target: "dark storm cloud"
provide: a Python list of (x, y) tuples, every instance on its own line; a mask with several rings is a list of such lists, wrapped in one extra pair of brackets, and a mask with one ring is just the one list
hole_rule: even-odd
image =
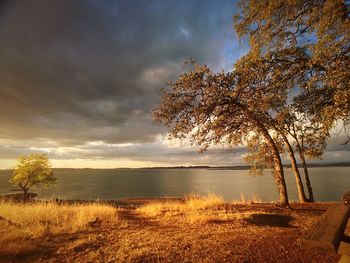
[[(15, 159), (18, 155), (39, 151), (47, 152), (52, 159), (115, 160), (118, 167), (118, 159), (151, 162), (168, 165), (188, 164), (199, 165), (225, 165), (242, 164), (242, 155), (247, 151), (243, 146), (231, 152), (221, 148), (214, 148), (200, 155), (196, 147), (179, 145), (173, 147), (157, 137), (159, 133), (165, 133), (165, 129), (153, 124), (149, 111), (160, 102), (160, 89), (169, 80), (174, 80), (184, 70), (183, 60), (191, 56), (201, 63), (205, 63), (217, 70), (221, 69), (230, 70), (235, 60), (247, 52), (247, 45), (239, 43), (235, 38), (231, 18), (235, 11), (235, 3), (231, 0), (124, 0), (117, 1), (39, 0), (0, 1), (0, 160)], [(344, 134), (330, 139), (324, 160), (328, 162), (348, 161), (350, 157), (349, 147), (339, 145), (345, 140)]]
[(165, 131), (151, 123), (150, 110), (159, 102), (160, 96), (159, 89), (170, 79), (175, 79), (178, 74), (183, 71), (182, 61), (189, 56), (196, 58), (199, 62), (220, 68), (225, 50), (229, 41), (234, 41), (231, 18), (235, 5), (232, 1), (148, 1), (72, 1), (68, 0), (46, 1), (22, 1), (5, 2), (1, 7), (0, 20), (0, 132), (1, 138), (20, 139), (46, 138), (57, 141), (64, 145), (78, 145), (90, 141), (100, 140), (113, 143), (152, 141), (157, 133)]

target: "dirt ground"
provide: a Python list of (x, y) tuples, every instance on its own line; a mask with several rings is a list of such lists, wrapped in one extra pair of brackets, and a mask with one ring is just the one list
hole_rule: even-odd
[(213, 214), (218, 213), (235, 215), (234, 219), (230, 220), (213, 219), (199, 223), (188, 223), (185, 219), (188, 215), (181, 213), (165, 216), (148, 217), (134, 209), (127, 209), (117, 210), (117, 222), (98, 222), (79, 232), (71, 234), (49, 234), (40, 238), (30, 238), (13, 240), (5, 247), (0, 248), (0, 262), (7, 262), (308, 262), (335, 262), (339, 261), (339, 255), (299, 249), (296, 239), (313, 224), (321, 214), (334, 204), (328, 203), (316, 203), (314, 204), (292, 204), (291, 209), (283, 209), (273, 204), (252, 204), (248, 205), (226, 204), (210, 212)]

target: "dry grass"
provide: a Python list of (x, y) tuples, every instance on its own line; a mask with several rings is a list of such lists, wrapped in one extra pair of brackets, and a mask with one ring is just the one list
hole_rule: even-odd
[(185, 221), (190, 224), (203, 224), (212, 223), (216, 224), (219, 223), (223, 223), (234, 222), (239, 225), (245, 225), (244, 220), (250, 217), (252, 213), (251, 212), (241, 213), (237, 213), (230, 211), (220, 210), (222, 211), (212, 211), (208, 210), (208, 211), (201, 212), (195, 211), (191, 213), (186, 214), (186, 219)]
[(59, 205), (55, 203), (47, 202), (26, 204), (3, 202), (0, 205), (0, 216), (3, 218), (0, 221), (0, 241), (3, 241), (20, 237), (24, 238), (27, 237), (31, 238), (40, 237), (48, 234), (67, 233), (74, 233), (87, 227), (90, 220), (97, 218), (101, 221), (117, 221), (116, 209), (110, 206), (98, 203), (67, 205)]
[(209, 194), (205, 196), (191, 195), (185, 198), (185, 201), (176, 201), (158, 202), (150, 203), (138, 208), (138, 212), (146, 216), (150, 217), (154, 217), (162, 215), (170, 215), (174, 216), (174, 215), (197, 211), (201, 211), (205, 210), (212, 209), (219, 206), (224, 204), (224, 200), (220, 197), (213, 194)]
[(240, 193), (240, 199), (238, 200), (233, 200), (229, 203), (234, 204), (245, 204), (243, 205), (258, 203), (262, 203), (262, 199), (258, 197), (255, 195), (253, 195), (251, 199), (247, 199), (243, 193)]
[[(205, 196), (191, 195), (185, 198), (184, 202), (178, 201), (158, 202), (150, 203), (137, 209), (138, 212), (147, 217), (156, 218), (161, 219), (162, 224), (168, 224), (174, 221), (180, 220), (184, 223), (195, 224), (204, 224), (212, 222), (226, 222), (235, 220), (239, 223), (252, 214), (250, 213), (236, 213), (232, 211), (229, 211), (224, 208), (225, 203), (223, 198), (211, 193)], [(243, 200), (239, 200), (237, 201), (232, 201), (233, 204), (248, 204)]]
[[(0, 219), (0, 262), (302, 262), (335, 262), (339, 259), (336, 255), (326, 254), (315, 251), (301, 250), (296, 241), (302, 229), (311, 222), (317, 219), (330, 204), (292, 204), (293, 209), (282, 209), (273, 204), (242, 204), (242, 200), (237, 204), (228, 203), (224, 204), (222, 199), (213, 195), (202, 197), (191, 196), (182, 202), (151, 203), (136, 210), (132, 209), (119, 210), (102, 204), (80, 205), (33, 204), (20, 205), (0, 203), (0, 215), (22, 226), (12, 226)], [(101, 218), (102, 223), (88, 228), (86, 222), (95, 217)], [(41, 231), (49, 224), (49, 232)], [(5, 238), (6, 234), (14, 239)]]

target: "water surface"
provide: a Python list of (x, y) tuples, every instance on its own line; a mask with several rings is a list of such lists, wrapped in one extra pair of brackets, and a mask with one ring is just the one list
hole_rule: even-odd
[[(176, 197), (194, 193), (203, 194), (212, 192), (223, 197), (227, 200), (240, 199), (242, 193), (246, 199), (252, 199), (254, 195), (264, 201), (272, 201), (278, 199), (277, 189), (270, 171), (266, 171), (264, 175), (259, 177), (249, 176), (247, 170), (219, 170), (197, 169), (113, 169), (109, 170), (91, 169), (82, 169), (62, 170), (55, 170), (55, 175), (58, 179), (58, 184), (47, 189), (43, 188), (34, 189), (39, 198), (85, 199), (113, 199), (131, 197)], [(350, 167), (323, 167), (319, 168), (310, 168), (310, 176), (314, 190), (314, 194), (317, 201), (338, 201), (343, 193), (350, 190)], [(297, 191), (295, 185), (295, 181), (290, 169), (285, 169), (287, 183), (290, 199), (297, 200)], [(2, 170), (0, 174), (0, 194), (9, 193), (13, 188), (8, 182), (10, 171)]]

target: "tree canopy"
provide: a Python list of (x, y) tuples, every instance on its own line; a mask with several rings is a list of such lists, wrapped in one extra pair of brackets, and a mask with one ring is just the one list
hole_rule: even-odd
[[(153, 112), (155, 120), (169, 127), (173, 136), (183, 138), (190, 134), (193, 141), (200, 145), (204, 151), (212, 144), (225, 144), (231, 147), (237, 144), (242, 144), (250, 138), (252, 133), (260, 135), (269, 146), (273, 156), (274, 170), (274, 176), (279, 188), (281, 205), (288, 205), (288, 198), (280, 155), (269, 131), (269, 111), (278, 106), (286, 99), (286, 95), (282, 89), (280, 94), (271, 89), (267, 89), (257, 80), (263, 76), (267, 76), (261, 73), (266, 69), (263, 61), (252, 61), (250, 65), (255, 71), (245, 64), (237, 64), (237, 68), (242, 66), (242, 70), (225, 73), (221, 72), (215, 73), (205, 65), (199, 65), (192, 61), (193, 70), (180, 76), (176, 82), (169, 82), (170, 91), (163, 90), (162, 103)], [(247, 69), (252, 74), (246, 75)], [(256, 82), (250, 80), (257, 78)]]
[(14, 185), (20, 187), (23, 191), (25, 195), (27, 194), (29, 189), (35, 186), (40, 186), (38, 185), (47, 186), (57, 183), (57, 178), (54, 177), (51, 165), (46, 154), (37, 153), (39, 154), (30, 154), (25, 156), (21, 156), (18, 158), (18, 162), (14, 170), (11, 179), (10, 177), (10, 182)]
[(233, 72), (214, 72), (205, 65), (200, 65), (191, 60), (193, 67), (191, 71), (181, 74), (175, 82), (169, 82), (169, 90), (164, 89), (161, 103), (153, 112), (155, 120), (167, 126), (175, 137), (182, 138), (190, 134), (192, 141), (200, 145), (203, 151), (213, 144), (225, 144), (231, 147), (237, 144), (246, 144), (250, 152), (246, 158), (252, 165), (251, 172), (261, 174), (263, 169), (273, 167), (273, 172), (279, 191), (281, 204), (288, 207), (288, 197), (281, 158), (281, 154), (288, 153), (293, 169), (298, 187), (299, 197), (302, 202), (306, 199), (294, 152), (298, 152), (304, 168), (306, 182), (309, 192), (309, 200), (313, 202), (313, 194), (305, 160), (305, 156), (314, 158), (322, 156), (330, 131), (339, 119), (346, 126), (350, 121), (350, 31), (349, 8), (342, 0), (293, 0), (261, 1), (243, 0), (239, 2), (240, 10), (234, 17), (235, 30), (240, 38), (249, 37), (250, 51), (235, 63)]
[(350, 114), (350, 7), (342, 0), (300, 0), (254, 1), (244, 0), (239, 3), (241, 10), (234, 18), (236, 31), (239, 37), (248, 36), (252, 52), (277, 63), (287, 63), (296, 70), (285, 70), (283, 74), (292, 76), (297, 80), (293, 86), (299, 88), (299, 93), (295, 97), (294, 103), (301, 112), (305, 112), (317, 120), (321, 120), (326, 133), (331, 129), (337, 120), (342, 120), (345, 125), (349, 125)]
[[(349, 125), (350, 115), (350, 18), (349, 14), (350, 6), (341, 0), (328, 0), (252, 1), (246, 0), (239, 3), (241, 9), (234, 18), (236, 32), (240, 38), (248, 36), (251, 48), (250, 53), (254, 55), (277, 65), (284, 66), (281, 76), (274, 80), (289, 90), (290, 100), (278, 114), (276, 120), (278, 129), (285, 135), (290, 137), (301, 160), (309, 193), (309, 200), (313, 201), (313, 195), (305, 158), (319, 158), (323, 153), (331, 130), (340, 120), (345, 128)], [(270, 68), (270, 72), (274, 71), (274, 68)]]

